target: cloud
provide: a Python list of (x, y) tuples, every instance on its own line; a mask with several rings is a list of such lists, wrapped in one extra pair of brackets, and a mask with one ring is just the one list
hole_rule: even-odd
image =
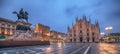
[(11, 0), (13, 1), (7, 0), (0, 0), (0, 17), (3, 17), (15, 20), (16, 18), (17, 17), (10, 12), (15, 11), (19, 11), (19, 9), (23, 7), (25, 11), (28, 11), (29, 15), (29, 21), (34, 25), (36, 23), (40, 23), (50, 26), (52, 30), (53, 29), (57, 31), (66, 32), (67, 32), (67, 29), (66, 29), (68, 25), (71, 26), (72, 22), (75, 22), (76, 15), (77, 16), (80, 18), (82, 18), (83, 15), (86, 15), (89, 19), (90, 17), (93, 23), (97, 18), (100, 23), (100, 25), (101, 31), (105, 31), (104, 28), (109, 25), (112, 25), (115, 29), (111, 31), (119, 31), (120, 33), (120, 30), (116, 30), (116, 28), (119, 28), (120, 22), (119, 24), (120, 16), (120, 0), (74, 0), (76, 1), (70, 0), (50, 0), (52, 1), (46, 0), (38, 0), (32, 1), (34, 0), (29, 0), (29, 3), (28, 0)]

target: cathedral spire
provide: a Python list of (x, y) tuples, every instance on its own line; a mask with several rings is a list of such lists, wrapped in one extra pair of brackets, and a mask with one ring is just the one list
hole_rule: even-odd
[(91, 18), (89, 18), (89, 22), (91, 23)]
[(86, 17), (87, 16), (83, 15), (83, 18), (86, 22)]
[(76, 18), (76, 23), (78, 20), (78, 15)]
[(72, 25), (73, 27), (73, 23), (72, 21)]
[(68, 26), (67, 28), (69, 32), (70, 27)]
[(95, 23), (96, 25), (97, 26), (99, 27), (99, 23), (97, 19)]

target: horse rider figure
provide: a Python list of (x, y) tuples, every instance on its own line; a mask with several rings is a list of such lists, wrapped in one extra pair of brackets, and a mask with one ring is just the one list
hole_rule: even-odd
[(23, 8), (21, 8), (21, 9), (18, 14), (15, 10), (13, 13), (13, 14), (17, 14), (18, 20), (21, 19), (19, 20), (25, 19), (28, 23), (28, 13), (25, 11), (24, 13)]

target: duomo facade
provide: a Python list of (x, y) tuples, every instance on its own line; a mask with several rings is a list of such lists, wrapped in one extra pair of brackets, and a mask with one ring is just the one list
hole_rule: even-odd
[(90, 18), (89, 21), (87, 21), (86, 16), (82, 16), (84, 17), (82, 19), (78, 19), (78, 17), (76, 18), (76, 22), (74, 25), (73, 24), (71, 29), (68, 25), (68, 33), (67, 34), (69, 43), (70, 42), (99, 42), (100, 34), (100, 30), (98, 21), (95, 22), (95, 24), (92, 24)]

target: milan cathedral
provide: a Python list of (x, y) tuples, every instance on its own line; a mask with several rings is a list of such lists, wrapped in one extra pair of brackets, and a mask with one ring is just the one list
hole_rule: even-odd
[(83, 18), (82, 19), (78, 19), (78, 16), (76, 19), (76, 23), (73, 25), (72, 23), (72, 27), (71, 29), (68, 25), (68, 31), (67, 35), (69, 38), (68, 37), (69, 42), (99, 42), (100, 34), (100, 30), (98, 21), (94, 22), (96, 23), (94, 24), (91, 23), (91, 19), (90, 18), (88, 22), (85, 15), (84, 17), (83, 15)]

